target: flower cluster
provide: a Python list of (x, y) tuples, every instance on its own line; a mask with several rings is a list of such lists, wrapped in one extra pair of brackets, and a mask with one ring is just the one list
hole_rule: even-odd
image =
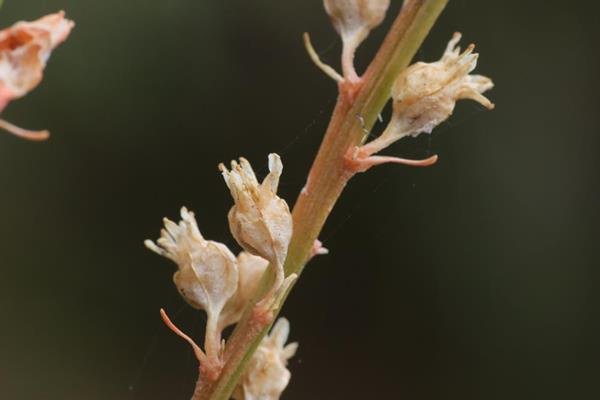
[[(32, 22), (18, 22), (11, 27), (0, 31), (0, 113), (12, 100), (22, 97), (37, 86), (41, 82), (44, 69), (53, 49), (66, 40), (75, 23), (64, 17), (63, 11), (48, 15)], [(33, 140), (45, 140), (49, 135), (47, 131), (34, 132), (19, 128), (5, 121), (0, 120), (0, 127), (16, 135)]]
[(173, 261), (179, 267), (172, 278), (182, 297), (193, 307), (206, 311), (207, 317), (204, 350), (174, 325), (163, 310), (162, 316), (169, 327), (191, 344), (201, 364), (201, 368), (208, 379), (216, 379), (223, 365), (224, 347), (222, 332), (224, 328), (239, 321), (246, 307), (252, 300), (258, 290), (263, 276), (270, 266), (275, 277), (273, 284), (256, 306), (257, 313), (263, 318), (264, 323), (269, 323), (279, 296), (294, 279), (295, 275), (285, 278), (283, 268), (292, 231), (292, 218), (286, 202), (277, 196), (278, 183), (283, 167), (278, 155), (272, 154), (268, 156), (270, 172), (263, 182), (259, 183), (248, 161), (242, 158), (239, 162), (232, 161), (232, 170), (227, 170), (222, 164), (220, 168), (234, 200), (234, 204), (229, 214), (230, 229), (234, 237), (244, 249), (237, 257), (223, 244), (205, 239), (198, 228), (194, 215), (185, 208), (181, 209), (181, 220), (178, 224), (165, 218), (161, 236), (155, 243), (147, 239), (144, 244), (151, 250)]

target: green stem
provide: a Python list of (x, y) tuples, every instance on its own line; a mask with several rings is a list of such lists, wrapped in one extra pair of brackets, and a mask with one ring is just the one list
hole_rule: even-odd
[[(397, 76), (407, 67), (445, 6), (449, 0), (408, 0), (397, 17), (379, 51), (359, 84), (340, 83), (340, 94), (328, 128), (310, 172), (306, 185), (293, 208), (294, 232), (285, 265), (286, 276), (292, 273), (300, 274), (310, 257), (314, 242), (352, 174), (346, 167), (344, 162), (347, 151), (363, 142), (365, 129), (370, 130), (389, 98), (392, 86)], [(249, 360), (268, 330), (271, 321), (262, 322), (253, 317), (253, 304), (250, 304), (229, 340), (226, 348), (225, 365), (218, 380), (199, 382), (192, 400), (228, 400)]]

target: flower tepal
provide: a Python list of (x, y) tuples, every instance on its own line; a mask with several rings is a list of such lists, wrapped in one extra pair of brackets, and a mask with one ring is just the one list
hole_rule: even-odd
[(353, 64), (354, 55), (358, 47), (368, 36), (371, 30), (377, 26), (383, 21), (390, 4), (390, 0), (324, 0), (324, 6), (333, 23), (334, 27), (341, 37), (343, 42), (342, 67), (344, 73), (344, 77), (353, 81), (359, 80)]
[(253, 255), (243, 250), (237, 257), (237, 263), (239, 276), (238, 281), (238, 288), (236, 292), (230, 299), (223, 310), (219, 322), (221, 330), (222, 329), (239, 321), (246, 306), (250, 303), (258, 288), (261, 279), (270, 262), (261, 257)]

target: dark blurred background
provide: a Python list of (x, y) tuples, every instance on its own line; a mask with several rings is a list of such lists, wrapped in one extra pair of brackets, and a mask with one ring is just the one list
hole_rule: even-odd
[[(41, 86), (25, 98), (10, 105), (2, 117), (22, 126), (53, 131), (49, 143), (29, 143), (6, 134), (0, 136), (1, 231), (0, 298), (0, 398), (5, 399), (189, 399), (195, 380), (196, 363), (188, 346), (162, 325), (157, 310), (164, 306), (180, 326), (200, 339), (204, 316), (185, 305), (170, 282), (175, 266), (144, 249), (142, 240), (157, 237), (163, 216), (175, 217), (183, 204), (195, 211), (204, 235), (238, 249), (227, 228), (226, 213), (232, 201), (216, 168), (218, 163), (244, 154), (264, 176), (268, 152), (281, 153), (286, 167), (280, 192), (292, 204), (302, 185), (335, 101), (336, 87), (311, 64), (302, 47), (301, 32), (309, 31), (323, 59), (337, 66), (340, 45), (319, 0), (168, 0), (6, 0), (0, 14), (2, 27), (62, 9), (78, 24), (69, 40), (53, 54)], [(493, 77), (497, 87), (488, 95), (498, 106), (489, 113), (473, 102), (461, 102), (452, 118), (429, 135), (395, 145), (389, 154), (420, 156), (439, 153), (440, 163), (426, 170), (384, 165), (354, 179), (320, 237), (332, 253), (311, 263), (282, 312), (292, 322), (291, 340), (300, 342), (300, 350), (289, 366), (294, 375), (284, 399), (448, 399), (475, 400), (600, 398), (599, 375), (599, 215), (598, 42), (598, 7), (595, 2), (452, 0), (416, 58), (437, 61), (453, 31), (464, 32), (464, 44), (475, 41), (481, 54), (478, 72)], [(375, 51), (401, 2), (393, 1), (392, 12), (357, 55), (361, 70)]]

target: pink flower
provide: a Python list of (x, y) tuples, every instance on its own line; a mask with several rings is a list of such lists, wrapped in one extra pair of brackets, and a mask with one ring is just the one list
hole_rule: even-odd
[[(14, 99), (22, 97), (37, 86), (42, 81), (43, 71), (53, 49), (65, 40), (74, 26), (74, 22), (64, 18), (64, 11), (56, 13), (48, 15), (32, 22), (18, 22), (11, 27), (0, 31), (0, 113)], [(40, 139), (40, 137), (27, 137), (31, 132), (25, 131), (7, 124), (0, 124), (4, 128), (20, 136)]]

